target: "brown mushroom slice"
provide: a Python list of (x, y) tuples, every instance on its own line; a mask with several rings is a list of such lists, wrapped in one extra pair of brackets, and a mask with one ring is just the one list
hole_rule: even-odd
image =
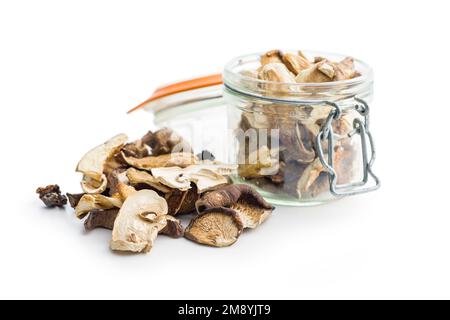
[(69, 201), (70, 206), (75, 209), (81, 199), (85, 194), (85, 193), (76, 194), (66, 193), (66, 195)]
[(177, 153), (165, 154), (157, 156), (150, 156), (142, 158), (127, 157), (123, 152), (122, 155), (127, 164), (135, 168), (143, 170), (150, 170), (154, 168), (158, 168), (178, 166), (184, 168), (194, 164), (198, 163), (197, 157), (191, 153)]
[(126, 172), (126, 174), (130, 184), (134, 186), (141, 184), (144, 184), (149, 186), (154, 189), (163, 193), (169, 193), (172, 189), (162, 184), (154, 177), (149, 173), (145, 171), (141, 171), (134, 168), (129, 168)]
[(263, 197), (254, 189), (248, 185), (240, 184), (236, 184), (232, 185), (229, 185), (203, 195), (201, 199), (196, 202), (196, 206), (198, 213), (212, 208), (225, 207), (233, 209), (238, 215), (243, 224), (243, 228), (254, 228), (258, 226), (266, 220), (274, 209), (274, 207), (265, 201)]
[(263, 67), (268, 64), (273, 63), (281, 63), (282, 61), (282, 52), (279, 50), (271, 50), (261, 55), (260, 62), (262, 67)]
[(243, 225), (237, 213), (233, 210), (229, 208), (220, 207), (218, 208), (212, 208), (204, 211), (193, 219), (191, 221), (187, 228), (186, 228), (184, 236), (188, 239), (201, 244), (217, 247), (225, 247), (234, 244), (243, 230)]
[(308, 68), (311, 64), (304, 56), (299, 55), (291, 53), (287, 53), (283, 55), (282, 60), (288, 69), (290, 71), (295, 75), (297, 75), (302, 71)]
[(102, 210), (94, 210), (90, 212), (87, 218), (84, 222), (84, 226), (86, 231), (92, 230), (96, 228), (102, 228), (112, 230), (114, 225), (115, 220), (119, 211), (116, 207), (112, 209)]
[(124, 134), (119, 134), (102, 144), (92, 149), (83, 156), (77, 166), (76, 171), (83, 173), (84, 177), (81, 184), (84, 191), (88, 193), (98, 193), (103, 192), (106, 188), (107, 180), (104, 171), (104, 167), (107, 160), (113, 156), (126, 142), (129, 138)]
[(185, 191), (191, 188), (191, 182), (196, 183), (198, 194), (206, 191), (228, 183), (228, 179), (224, 176), (227, 176), (236, 173), (236, 165), (216, 164), (199, 164), (183, 168), (176, 167), (162, 168), (158, 168), (152, 169), (152, 175), (161, 183), (172, 188)]
[(119, 199), (111, 197), (107, 197), (100, 194), (86, 194), (82, 196), (75, 209), (75, 213), (77, 218), (82, 219), (88, 212), (95, 210), (103, 210), (115, 208), (120, 208), (122, 205), (122, 201)]
[(192, 149), (189, 143), (182, 137), (171, 129), (166, 127), (154, 132), (150, 131), (140, 140), (145, 144), (150, 146), (152, 150), (152, 155), (155, 156), (177, 152), (192, 153)]
[[(160, 197), (154, 190), (141, 190), (131, 194), (124, 202), (118, 214), (114, 224), (110, 246), (112, 250), (120, 251), (141, 252), (149, 252), (153, 246), (154, 241), (159, 233), (166, 225), (164, 220), (157, 219), (159, 216), (166, 215), (168, 210), (167, 203), (164, 198)], [(156, 217), (151, 221), (146, 221), (140, 215), (144, 213), (152, 213)]]
[(141, 140), (137, 140), (137, 141), (130, 143), (125, 144), (122, 148), (121, 151), (127, 156), (137, 158), (141, 158), (146, 157), (149, 155), (149, 151), (145, 143)]
[(111, 196), (115, 194), (119, 193), (118, 186), (120, 183), (124, 184), (128, 184), (129, 182), (126, 173), (126, 169), (122, 168), (118, 168), (113, 170), (107, 175), (107, 187), (109, 190), (109, 195)]

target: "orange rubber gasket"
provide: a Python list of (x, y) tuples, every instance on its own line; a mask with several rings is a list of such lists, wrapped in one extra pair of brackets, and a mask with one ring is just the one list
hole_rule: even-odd
[(174, 94), (178, 93), (210, 86), (222, 84), (223, 82), (221, 74), (214, 74), (212, 75), (206, 76), (192, 79), (175, 83), (159, 88), (155, 90), (151, 97), (146, 100), (130, 110), (126, 113), (130, 113), (139, 109), (143, 107), (148, 103), (161, 98)]

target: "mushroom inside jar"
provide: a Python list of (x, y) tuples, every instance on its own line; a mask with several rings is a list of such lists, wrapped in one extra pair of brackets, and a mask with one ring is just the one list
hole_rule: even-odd
[[(354, 59), (347, 57), (337, 60), (326, 57), (308, 57), (301, 52), (283, 52), (279, 50), (273, 50), (261, 55), (257, 70), (240, 70), (243, 86), (248, 85), (253, 77), (257, 85), (253, 86), (263, 98), (241, 97), (239, 101), (233, 96), (230, 104), (239, 105), (240, 119), (236, 127), (240, 135), (237, 153), (239, 178), (263, 190), (276, 195), (286, 195), (295, 199), (307, 200), (330, 197), (329, 173), (320, 161), (316, 139), (334, 107), (322, 101), (327, 100), (344, 102), (353, 96), (346, 94), (346, 86), (351, 86), (351, 80), (360, 77), (361, 73), (356, 70)], [(333, 120), (331, 124), (334, 138), (333, 153), (333, 163), (339, 185), (351, 183), (359, 178), (360, 166), (360, 145), (358, 139), (352, 136), (354, 119), (360, 115), (353, 109), (344, 109), (339, 118)], [(323, 139), (319, 144), (328, 160), (328, 139)], [(296, 99), (303, 101), (307, 100), (313, 103), (288, 103), (284, 101)], [(332, 87), (334, 91), (327, 91), (327, 97), (323, 93), (325, 87)]]

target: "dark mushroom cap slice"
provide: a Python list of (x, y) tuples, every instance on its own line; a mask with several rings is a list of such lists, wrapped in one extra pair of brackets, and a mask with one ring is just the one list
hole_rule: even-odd
[(84, 221), (84, 226), (86, 231), (92, 230), (96, 228), (102, 228), (112, 230), (114, 225), (115, 220), (119, 211), (118, 207), (113, 209), (103, 210), (94, 210), (89, 213), (88, 218)]
[(201, 244), (217, 247), (225, 247), (234, 244), (243, 230), (243, 225), (237, 213), (229, 208), (219, 207), (217, 208), (212, 208), (204, 211), (192, 220), (185, 231), (185, 237), (188, 239)]
[(256, 190), (249, 186), (244, 184), (236, 184), (232, 185), (229, 185), (215, 191), (212, 191), (204, 195), (201, 199), (196, 202), (196, 208), (199, 213), (212, 208), (224, 207), (233, 209), (237, 213), (245, 228), (254, 228), (256, 227), (266, 220), (274, 209), (275, 208), (264, 200), (264, 199)]

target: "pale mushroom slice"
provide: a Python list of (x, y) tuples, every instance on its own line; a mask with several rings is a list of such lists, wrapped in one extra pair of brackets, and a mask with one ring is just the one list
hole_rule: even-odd
[(334, 75), (334, 69), (330, 62), (326, 60), (321, 61), (312, 65), (308, 68), (302, 71), (296, 76), (295, 81), (298, 83), (316, 83), (329, 82), (333, 81)]
[(167, 193), (171, 191), (171, 188), (168, 187), (159, 182), (158, 180), (149, 173), (145, 171), (138, 170), (134, 168), (130, 168), (126, 171), (126, 175), (128, 179), (130, 184), (134, 186), (141, 184), (147, 185), (156, 190), (160, 191), (164, 193)]
[(292, 53), (285, 53), (282, 58), (283, 63), (284, 63), (289, 70), (290, 71), (295, 75), (297, 75), (302, 71), (308, 68), (311, 64), (304, 56)]
[(193, 219), (191, 221), (187, 228), (186, 228), (184, 236), (188, 239), (198, 243), (215, 247), (225, 247), (234, 244), (243, 230), (243, 224), (236, 212), (229, 208), (220, 207), (218, 208), (213, 208), (206, 210)]
[(261, 55), (260, 62), (262, 67), (270, 63), (281, 63), (282, 61), (283, 54), (282, 53), (280, 50), (271, 50)]
[(120, 134), (115, 136), (106, 142), (92, 149), (85, 154), (77, 165), (76, 171), (83, 173), (84, 176), (81, 185), (84, 192), (91, 193), (101, 193), (106, 189), (107, 181), (104, 171), (104, 167), (107, 160), (115, 154), (126, 142), (129, 138), (124, 134)]
[(191, 188), (191, 182), (196, 184), (198, 193), (202, 193), (206, 191), (228, 183), (228, 180), (226, 176), (236, 173), (237, 166), (224, 164), (197, 164), (199, 165), (194, 165), (184, 168), (175, 167), (163, 168), (158, 168), (152, 169), (152, 175), (161, 183), (172, 188), (185, 191)]
[(154, 219), (154, 221), (146, 221), (142, 219), (141, 214), (146, 213), (151, 213), (156, 217), (162, 216), (167, 214), (168, 209), (166, 200), (158, 195), (154, 190), (141, 190), (131, 194), (124, 202), (120, 210), (114, 223), (110, 245), (112, 250), (120, 251), (141, 252), (149, 252), (151, 249), (159, 231), (165, 227), (166, 223), (158, 219)]
[(279, 152), (278, 149), (273, 149), (271, 150), (265, 145), (252, 152), (247, 156), (245, 158), (242, 164), (239, 164), (238, 173), (240, 177), (249, 178), (256, 178), (260, 177), (273, 175), (277, 173), (279, 168), (278, 156)]
[(170, 215), (155, 216), (154, 213), (146, 212), (139, 215), (143, 220), (148, 222), (161, 224), (163, 226), (159, 232), (161, 234), (167, 235), (173, 238), (181, 238), (184, 234), (184, 230), (182, 225), (180, 221), (174, 217)]
[(75, 213), (77, 218), (82, 219), (88, 212), (95, 210), (103, 210), (115, 208), (120, 208), (122, 205), (122, 201), (119, 199), (111, 197), (107, 197), (103, 195), (99, 194), (84, 194), (81, 198), (75, 208)]
[(306, 193), (313, 184), (317, 179), (321, 173), (325, 171), (325, 169), (322, 164), (319, 158), (316, 158), (315, 160), (306, 167), (299, 179), (297, 185), (297, 192), (299, 196), (300, 197), (305, 196)]
[(127, 157), (123, 152), (122, 155), (123, 158), (127, 164), (135, 168), (143, 170), (150, 170), (154, 168), (171, 167), (176, 166), (184, 168), (194, 164), (198, 163), (197, 157), (191, 153), (177, 153), (165, 154), (157, 156), (150, 156), (141, 158)]
[(255, 228), (265, 221), (271, 214), (274, 209), (274, 207), (265, 201), (263, 197), (254, 189), (248, 185), (240, 184), (235, 184), (233, 185), (229, 185), (203, 195), (201, 199), (196, 202), (196, 206), (198, 213), (212, 208), (225, 207), (232, 209), (236, 212), (243, 224), (243, 228)]
[(347, 57), (338, 63), (334, 63), (333, 65), (335, 73), (334, 79), (335, 81), (351, 79), (355, 77), (360, 76), (360, 73), (355, 70), (354, 63), (354, 59), (350, 57)]

